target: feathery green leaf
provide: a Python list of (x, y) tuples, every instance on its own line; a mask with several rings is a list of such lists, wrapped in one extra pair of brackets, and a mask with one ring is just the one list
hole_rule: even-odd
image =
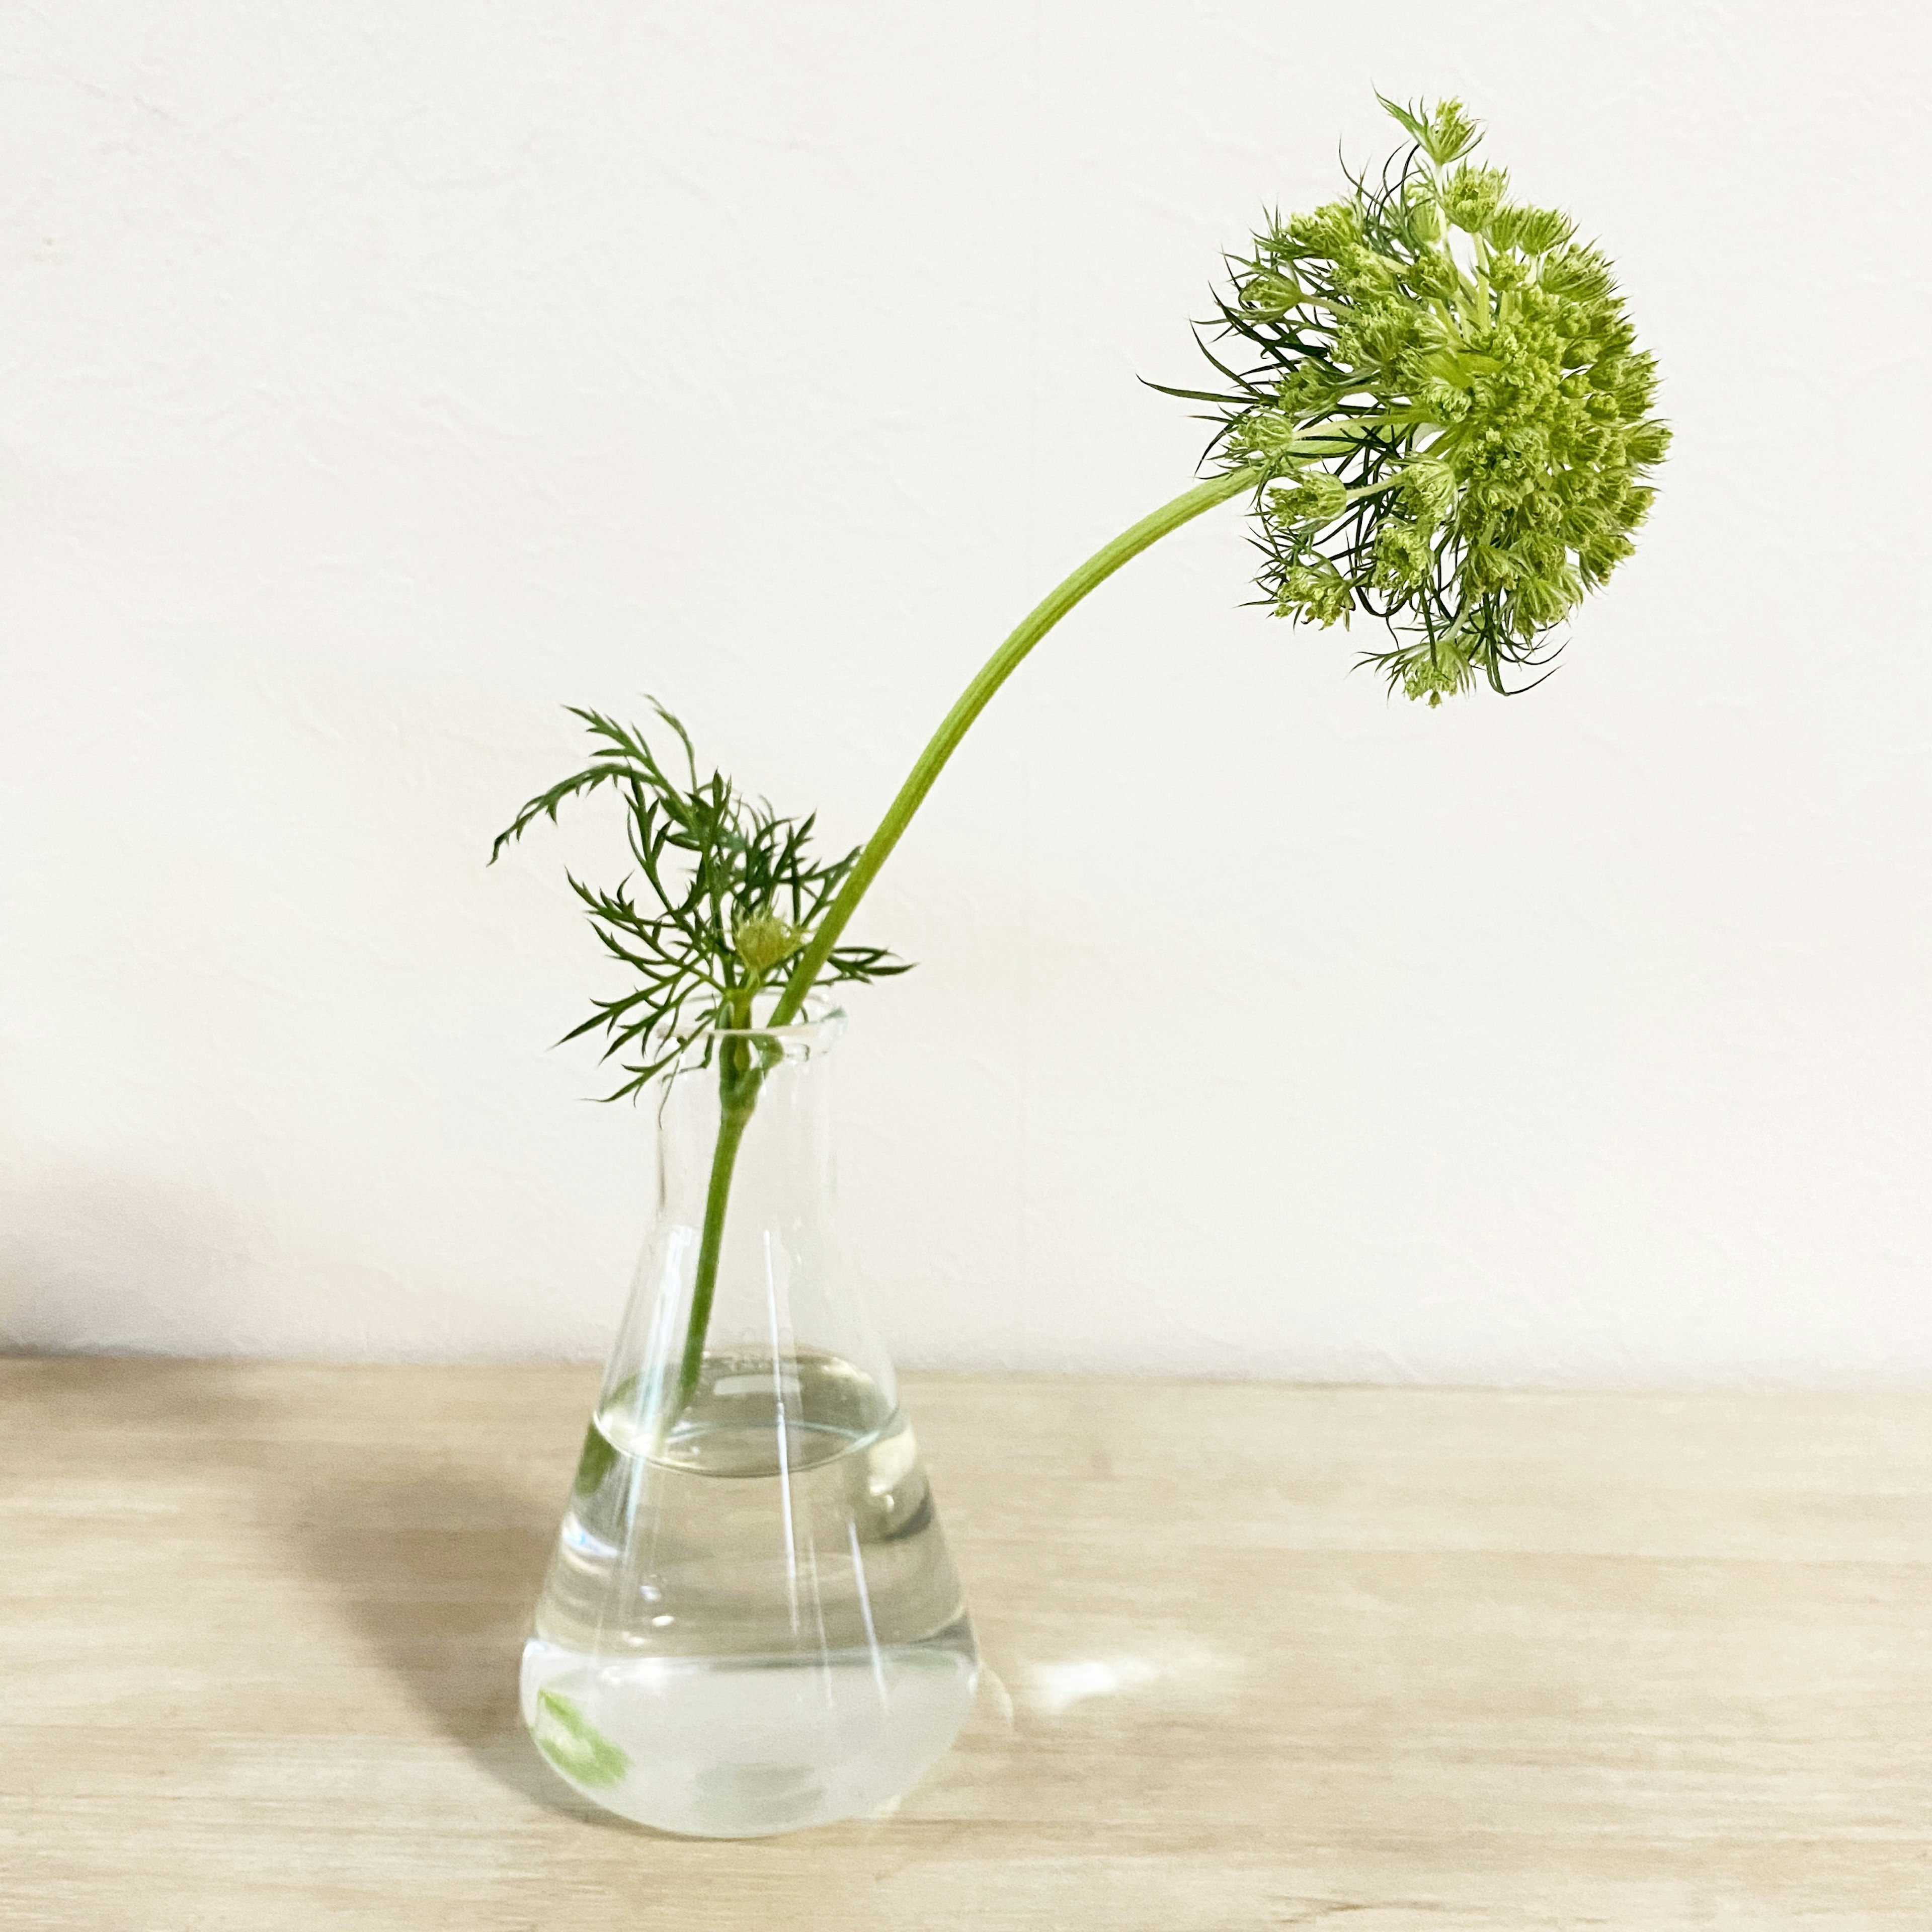
[[(639, 985), (619, 998), (593, 1000), (593, 1012), (563, 1036), (566, 1040), (601, 1031), (607, 1036), (602, 1058), (617, 1060), (626, 1078), (607, 1099), (632, 1096), (716, 1029), (749, 1025), (758, 993), (784, 979), (781, 968), (808, 942), (812, 928), (858, 858), (858, 850), (826, 861), (810, 853), (816, 817), (783, 818), (716, 771), (700, 782), (691, 738), (680, 721), (653, 699), (653, 710), (678, 741), (687, 776), (680, 781), (665, 769), (642, 731), (594, 711), (569, 706), (597, 746), (590, 764), (530, 800), (492, 844), (490, 863), (540, 819), (555, 822), (562, 804), (612, 787), (624, 797), (628, 842), (637, 872), (610, 890), (566, 875), (605, 952), (636, 973)], [(881, 948), (847, 946), (832, 950), (814, 985), (885, 978), (909, 969)]]

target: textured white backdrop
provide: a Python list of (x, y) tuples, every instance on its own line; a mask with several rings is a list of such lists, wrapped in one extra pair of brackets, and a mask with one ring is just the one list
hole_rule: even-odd
[(1262, 204), (1309, 205), (1390, 140), (1370, 93), (1464, 92), (1527, 196), (1572, 206), (1616, 254), (1679, 437), (1640, 556), (1578, 625), (1561, 674), (1522, 701), (1392, 706), (1340, 638), (1292, 632), (1251, 610), (1238, 509), (1172, 539), (1084, 608), (988, 713), (884, 877), (859, 931), (925, 963), (856, 1001), (841, 1089), (850, 1228), (888, 1336), (908, 1361), (1378, 1378), (1930, 1382), (1932, 639), (1928, 628), (1928, 28), (1904, 5), (1041, 4), (283, 5), (75, 1), (8, 10), (0, 79), (0, 1336), (11, 1346), (450, 1358), (601, 1352), (638, 1237), (644, 1114), (595, 1107), (590, 1053), (549, 1052), (595, 975), (560, 871), (609, 850), (589, 824), (485, 874), (488, 836), (578, 750), (557, 706), (671, 701), (729, 770), (856, 842), (963, 680), (1038, 592), (1100, 541), (1188, 483), (1201, 430), (1136, 378), (1192, 379), (1186, 320)]

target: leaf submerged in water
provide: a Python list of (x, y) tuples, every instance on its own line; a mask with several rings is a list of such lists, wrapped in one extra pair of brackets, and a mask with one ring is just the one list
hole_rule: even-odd
[(630, 1772), (628, 1756), (597, 1730), (568, 1699), (548, 1688), (538, 1694), (538, 1720), (531, 1733), (538, 1748), (563, 1775), (579, 1785), (598, 1789), (617, 1784)]
[(616, 1460), (616, 1452), (593, 1420), (587, 1428), (584, 1444), (573, 1484), (573, 1495), (585, 1498), (596, 1493)]

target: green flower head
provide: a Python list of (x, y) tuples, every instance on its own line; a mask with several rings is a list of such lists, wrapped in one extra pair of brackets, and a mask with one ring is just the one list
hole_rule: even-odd
[(1428, 109), (1383, 103), (1414, 142), (1345, 200), (1265, 226), (1250, 256), (1231, 261), (1234, 286), (1216, 324), (1238, 352), (1212, 358), (1234, 388), (1210, 397), (1221, 408), (1214, 459), (1256, 476), (1262, 590), (1277, 614), (1325, 627), (1363, 610), (1384, 621), (1393, 643), (1370, 655), (1396, 688), (1433, 704), (1480, 680), (1505, 692), (1508, 668), (1538, 662), (1554, 628), (1627, 556), (1654, 494), (1644, 479), (1666, 452), (1670, 431), (1652, 414), (1658, 376), (1652, 357), (1639, 352), (1606, 257), (1573, 239), (1574, 225), (1561, 211), (1510, 202), (1507, 174), (1467, 160), (1481, 136), (1458, 101)]
[(1318, 528), (1329, 524), (1342, 514), (1348, 502), (1348, 490), (1340, 478), (1324, 470), (1314, 468), (1290, 486), (1272, 488), (1268, 493), (1268, 515), (1283, 528)]
[(1406, 108), (1378, 95), (1380, 104), (1412, 136), (1430, 162), (1438, 169), (1458, 160), (1474, 147), (1480, 139), (1480, 127), (1467, 113), (1460, 100), (1446, 99), (1426, 112), (1420, 105)]
[(1481, 234), (1488, 227), (1508, 187), (1508, 177), (1503, 171), (1487, 168), (1474, 168), (1464, 164), (1442, 182), (1436, 197), (1450, 223), (1472, 234)]
[(1354, 606), (1354, 596), (1348, 583), (1328, 560), (1316, 556), (1310, 562), (1292, 565), (1282, 573), (1276, 592), (1276, 614), (1304, 617), (1325, 627), (1340, 621), (1346, 625)]
[(747, 968), (755, 975), (762, 976), (797, 950), (801, 939), (796, 927), (768, 910), (740, 920), (735, 929), (735, 951)]
[(1433, 562), (1427, 534), (1420, 526), (1390, 518), (1382, 523), (1376, 536), (1376, 586), (1379, 590), (1400, 592), (1414, 590), (1426, 580)]

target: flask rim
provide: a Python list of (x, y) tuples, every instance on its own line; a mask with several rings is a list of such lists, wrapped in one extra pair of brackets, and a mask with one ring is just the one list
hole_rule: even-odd
[[(782, 988), (758, 995), (753, 1024), (740, 1028), (710, 1027), (691, 1036), (680, 1062), (694, 1054), (704, 1059), (711, 1044), (734, 1040), (766, 1040), (777, 1043), (789, 1057), (806, 1057), (829, 1051), (844, 1032), (848, 1017), (843, 1006), (827, 995), (814, 994), (805, 1000), (802, 1018), (779, 1026), (755, 1024), (757, 1005), (776, 1006)], [(678, 1071), (689, 1070), (681, 1064)]]
[(755, 1023), (758, 1004), (776, 1005), (781, 993), (776, 990), (757, 995), (754, 1009), (754, 1024), (743, 1028), (710, 1028), (699, 1037), (740, 1038), (761, 1034), (779, 1039), (804, 1038), (816, 1034), (843, 1031), (847, 1017), (844, 1008), (826, 994), (812, 994), (804, 1001), (802, 1018), (778, 1027)]

